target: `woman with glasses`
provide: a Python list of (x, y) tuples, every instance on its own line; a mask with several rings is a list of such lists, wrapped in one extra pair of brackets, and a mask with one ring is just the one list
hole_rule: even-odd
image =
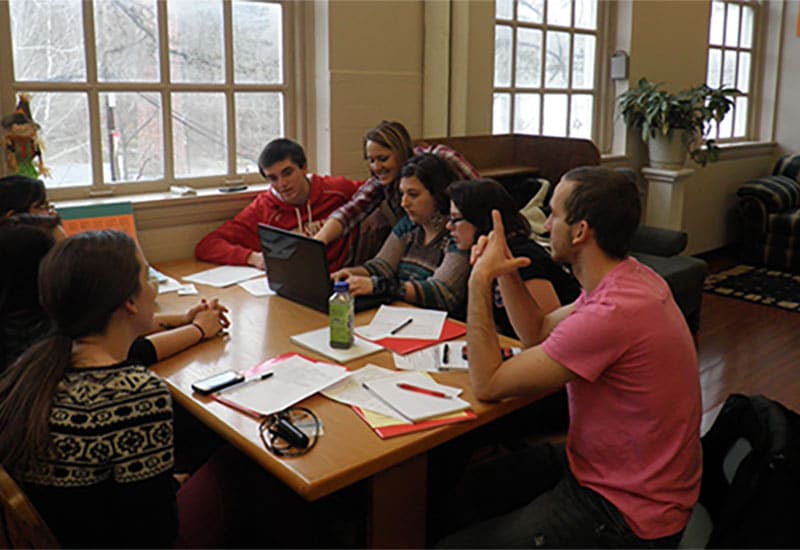
[[(576, 280), (562, 268), (555, 264), (546, 250), (530, 239), (531, 228), (528, 221), (518, 211), (511, 196), (502, 185), (490, 179), (453, 182), (446, 191), (450, 199), (450, 215), (447, 226), (455, 244), (461, 251), (469, 251), (480, 236), (488, 234), (492, 228), (491, 210), (498, 210), (502, 217), (510, 250), (515, 257), (525, 256), (531, 259), (530, 265), (519, 270), (526, 287), (545, 314), (577, 299), (580, 289)], [(493, 308), (496, 327), (499, 332), (512, 337), (517, 336), (505, 310), (499, 290), (495, 283)]]
[(402, 123), (395, 121), (383, 121), (366, 133), (363, 140), (364, 158), (367, 162), (371, 177), (348, 202), (331, 215), (314, 237), (327, 244), (357, 229), (359, 234), (357, 247), (345, 265), (359, 264), (374, 257), (392, 228), (404, 216), (399, 185), (401, 177), (400, 171), (405, 162), (413, 156), (430, 153), (445, 161), (458, 180), (478, 177), (478, 172), (457, 152), (444, 145), (413, 144), (410, 133)]
[(340, 270), (331, 276), (336, 280), (348, 280), (353, 296), (378, 294), (429, 308), (445, 310), (457, 316), (463, 315), (467, 276), (469, 271), (468, 254), (455, 248), (446, 228), (448, 201), (445, 190), (454, 177), (446, 162), (431, 154), (424, 154), (408, 160), (400, 170), (400, 202), (405, 214), (395, 226), (376, 256), (361, 266)]
[(46, 215), (54, 212), (48, 200), (44, 183), (40, 180), (21, 175), (14, 175), (0, 178), (0, 218), (22, 213)]
[[(3, 260), (0, 266), (0, 372), (10, 365), (16, 357), (50, 330), (50, 321), (40, 306), (36, 278), (40, 261), (52, 246), (66, 237), (57, 215), (48, 202), (43, 181), (25, 176), (17, 175), (0, 178), (0, 256)], [(201, 302), (181, 313), (157, 313), (147, 336), (137, 339), (130, 350), (130, 355), (148, 365), (216, 335), (228, 324), (225, 307), (214, 299)]]

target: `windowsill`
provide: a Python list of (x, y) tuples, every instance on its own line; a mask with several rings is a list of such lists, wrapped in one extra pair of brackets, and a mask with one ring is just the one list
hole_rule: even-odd
[(251, 199), (267, 189), (269, 185), (265, 183), (249, 185), (246, 190), (234, 192), (222, 192), (215, 188), (202, 188), (196, 189), (196, 194), (186, 195), (180, 195), (169, 192), (157, 192), (137, 194), (94, 197), (53, 201), (56, 206), (80, 206), (100, 204), (110, 204), (124, 202), (129, 202), (133, 204), (135, 209), (143, 209), (169, 207), (180, 205), (203, 204), (203, 203), (241, 199)]
[(771, 141), (748, 141), (743, 142), (719, 143), (720, 153), (719, 160), (732, 160), (756, 157), (757, 156), (769, 156), (774, 153), (778, 143)]

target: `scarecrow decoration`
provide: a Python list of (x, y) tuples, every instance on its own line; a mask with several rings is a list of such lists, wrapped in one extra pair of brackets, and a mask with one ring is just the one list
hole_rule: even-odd
[(2, 137), (6, 152), (6, 169), (9, 174), (19, 174), (28, 176), (32, 178), (47, 177), (51, 174), (43, 164), (42, 155), (43, 146), (38, 137), (39, 126), (32, 118), (30, 107), (30, 97), (26, 94), (20, 94), (18, 103), (14, 113), (2, 118)]

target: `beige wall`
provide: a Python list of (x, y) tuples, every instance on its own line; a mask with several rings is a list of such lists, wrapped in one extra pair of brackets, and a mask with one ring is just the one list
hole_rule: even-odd
[(778, 115), (775, 120), (775, 139), (778, 143), (781, 150), (786, 153), (796, 153), (800, 151), (800, 110), (798, 100), (800, 95), (800, 39), (797, 34), (800, 3), (796, 0), (784, 3), (786, 12), (783, 26), (779, 64), (777, 97), (776, 106)]
[(367, 2), (342, 0), (329, 3), (327, 8), (329, 38), (328, 51), (330, 118), (330, 173), (365, 179), (367, 171), (363, 158), (362, 137), (366, 131), (385, 119), (402, 121), (414, 136), (419, 136), (422, 129), (423, 51), (424, 38), (423, 2), (418, 0)]

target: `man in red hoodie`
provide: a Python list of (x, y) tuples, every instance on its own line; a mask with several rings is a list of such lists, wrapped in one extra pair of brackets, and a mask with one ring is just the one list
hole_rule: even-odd
[[(260, 222), (312, 237), (321, 227), (330, 214), (348, 201), (361, 184), (341, 177), (320, 176), (315, 174), (306, 174), (307, 161), (303, 148), (292, 140), (281, 138), (269, 142), (259, 156), (258, 163), (260, 172), (271, 185), (233, 219), (225, 223), (202, 239), (195, 248), (196, 259), (217, 263), (235, 265), (251, 265), (263, 269), (264, 264), (257, 228)], [(353, 236), (349, 235), (328, 244), (327, 253), (329, 269), (333, 272), (343, 267)]]

